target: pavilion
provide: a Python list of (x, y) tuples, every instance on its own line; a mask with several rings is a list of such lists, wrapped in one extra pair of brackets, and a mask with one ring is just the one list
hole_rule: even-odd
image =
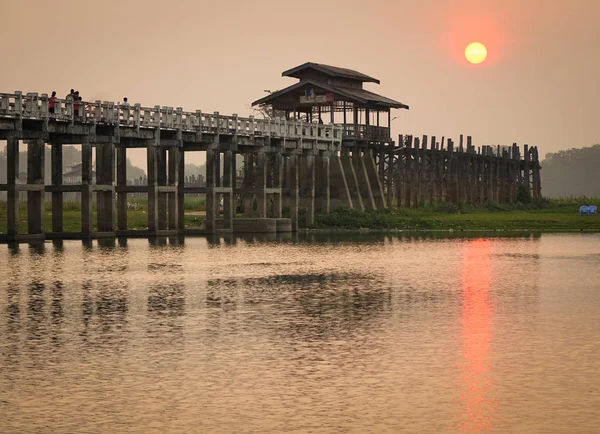
[(391, 109), (409, 109), (409, 106), (384, 96), (379, 95), (363, 88), (364, 83), (373, 83), (380, 84), (380, 80), (354, 70), (310, 62), (308, 62), (283, 72), (282, 76), (298, 78), (298, 82), (286, 88), (272, 93), (254, 102), (253, 106), (270, 107), (272, 113), (281, 113), (287, 119), (298, 119), (308, 122), (331, 123), (340, 123), (344, 124), (343, 135), (344, 141), (385, 144), (392, 141), (390, 128), (392, 119)]

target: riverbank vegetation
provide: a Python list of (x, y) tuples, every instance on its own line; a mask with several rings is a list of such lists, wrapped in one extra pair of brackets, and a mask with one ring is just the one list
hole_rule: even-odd
[[(328, 214), (317, 214), (314, 225), (308, 229), (335, 230), (358, 230), (362, 229), (379, 230), (542, 230), (550, 231), (579, 230), (600, 231), (600, 216), (579, 216), (579, 207), (583, 204), (594, 204), (600, 207), (600, 199), (576, 198), (544, 200), (538, 203), (529, 202), (510, 205), (491, 204), (483, 207), (462, 204), (443, 203), (435, 207), (429, 206), (416, 209), (399, 209), (368, 211), (345, 209), (335, 210)], [(205, 217), (205, 201), (203, 197), (194, 198), (190, 197), (185, 200), (185, 224), (187, 228), (203, 228)], [(128, 229), (147, 230), (147, 199), (129, 200), (128, 217)], [(64, 203), (63, 222), (65, 232), (79, 232), (81, 228), (81, 211), (79, 202)], [(19, 220), (20, 232), (27, 232), (27, 215), (26, 202), (20, 204)], [(0, 201), (0, 232), (6, 232), (7, 211), (6, 202)], [(45, 228), (50, 231), (53, 223), (50, 202), (46, 203)], [(300, 213), (300, 227), (306, 227), (305, 216)], [(95, 204), (92, 210), (94, 223), (96, 222)]]

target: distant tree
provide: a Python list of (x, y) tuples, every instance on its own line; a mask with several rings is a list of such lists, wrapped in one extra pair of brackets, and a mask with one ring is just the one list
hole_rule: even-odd
[(574, 148), (546, 154), (545, 159), (540, 163), (542, 167), (542, 191), (545, 197), (575, 197), (579, 196), (600, 197), (600, 143), (593, 146), (582, 148)]

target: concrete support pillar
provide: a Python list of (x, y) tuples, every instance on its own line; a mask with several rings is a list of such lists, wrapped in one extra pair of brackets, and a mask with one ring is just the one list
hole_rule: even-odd
[(159, 189), (158, 196), (158, 230), (167, 230), (167, 193), (163, 191), (160, 191), (160, 187), (164, 187), (167, 186), (167, 148), (163, 147), (159, 147), (157, 153), (157, 180)]
[(223, 208), (224, 228), (231, 230), (233, 230), (233, 221), (235, 210), (234, 196), (233, 191), (235, 187), (235, 154), (231, 151), (226, 151), (223, 155), (223, 173), (222, 186), (230, 189), (229, 192), (223, 195)]
[(175, 146), (169, 147), (168, 162), (168, 185), (176, 190), (168, 193), (168, 229), (173, 230), (179, 230), (179, 201), (178, 196), (179, 174), (180, 164), (179, 160), (181, 152), (179, 147)]
[(19, 172), (19, 140), (15, 138), (9, 138), (7, 141), (7, 149), (6, 153), (7, 157), (7, 182), (8, 188), (7, 197), (8, 201), (7, 218), (7, 235), (8, 239), (14, 241), (19, 233), (19, 193), (17, 181)]
[(81, 229), (83, 238), (89, 238), (93, 229), (92, 224), (92, 189), (93, 185), (92, 166), (92, 144), (88, 143), (84, 143), (82, 146), (82, 176), (81, 199), (81, 204), (82, 208), (81, 215)]
[[(62, 143), (51, 143), (51, 181), (52, 185), (58, 187), (62, 186), (63, 160)], [(52, 232), (63, 232), (63, 193), (59, 191), (54, 191), (52, 194)]]
[(256, 186), (255, 193), (257, 205), (257, 209), (256, 213), (257, 217), (261, 218), (265, 218), (267, 215), (267, 195), (266, 191), (267, 173), (267, 166), (266, 161), (267, 157), (264, 152), (260, 152), (257, 156), (257, 169), (255, 173), (256, 178), (254, 183)]
[(292, 232), (298, 232), (299, 196), (299, 155), (291, 154), (288, 161), (289, 165), (289, 188), (290, 192), (289, 196), (290, 214), (292, 225)]
[[(124, 189), (127, 185), (126, 160), (127, 162), (127, 148), (121, 145), (117, 149), (117, 185)], [(118, 230), (123, 231), (127, 230), (127, 193), (122, 191), (117, 193), (117, 220)]]
[(147, 166), (148, 210), (148, 229), (151, 234), (156, 234), (156, 231), (159, 229), (158, 218), (158, 148), (155, 144), (150, 144), (147, 149)]
[(28, 191), (27, 195), (28, 199), (27, 205), (28, 211), (28, 234), (44, 234), (44, 194), (45, 162), (45, 144), (43, 140), (37, 139), (28, 143), (28, 160), (27, 183), (39, 187), (39, 190), (33, 191)]
[(214, 233), (216, 229), (216, 195), (214, 190), (215, 186), (216, 169), (215, 158), (215, 151), (211, 150), (206, 150), (206, 187), (207, 191), (206, 196), (206, 230), (210, 233)]

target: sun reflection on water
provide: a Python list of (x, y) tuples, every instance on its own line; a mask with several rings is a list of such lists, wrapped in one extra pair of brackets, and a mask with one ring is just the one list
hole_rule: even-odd
[(491, 368), (489, 359), (490, 349), (490, 342), (492, 337), (493, 309), (488, 296), (492, 278), (491, 265), (491, 241), (480, 239), (468, 242), (464, 257), (462, 275), (463, 309), (462, 313), (463, 345), (462, 392), (461, 396), (464, 407), (463, 419), (459, 427), (461, 432), (474, 432), (491, 431), (494, 425), (497, 403), (493, 396), (493, 382), (491, 378)]

